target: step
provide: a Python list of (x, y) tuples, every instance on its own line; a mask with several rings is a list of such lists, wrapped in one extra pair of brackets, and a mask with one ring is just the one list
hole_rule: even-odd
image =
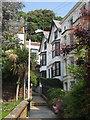
[(48, 106), (48, 104), (44, 102), (42, 103), (36, 102), (38, 103), (34, 102), (31, 102), (31, 105), (34, 106)]

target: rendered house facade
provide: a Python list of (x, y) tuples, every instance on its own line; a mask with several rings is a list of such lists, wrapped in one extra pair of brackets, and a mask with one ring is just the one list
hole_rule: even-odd
[(57, 78), (61, 80), (63, 79), (62, 76), (62, 59), (60, 49), (61, 34), (61, 28), (60, 21), (54, 20), (53, 19), (50, 32), (48, 40), (48, 46), (47, 57), (48, 55), (47, 62), (47, 77), (50, 78)]
[(61, 71), (63, 66), (62, 65), (62, 58), (60, 54), (60, 46), (61, 28), (60, 21), (54, 20), (53, 19), (51, 29), (49, 34), (49, 31), (44, 31), (43, 34), (42, 40), (40, 48), (40, 61), (41, 65), (40, 69), (41, 77), (50, 78), (57, 78), (61, 80), (63, 79), (62, 75), (64, 74), (62, 72), (64, 71)]
[[(61, 22), (61, 27), (62, 31), (61, 36), (61, 48), (64, 48), (69, 45), (73, 45), (75, 42), (75, 38), (71, 33), (70, 27), (71, 28), (72, 28), (76, 25), (82, 24), (80, 23), (82, 22), (86, 22), (85, 27), (87, 26), (88, 22), (89, 21), (83, 21), (81, 18), (80, 20), (81, 10), (87, 8), (88, 10), (89, 6), (88, 2), (84, 3), (86, 2), (78, 2), (70, 11), (63, 19)], [(63, 86), (64, 90), (67, 90), (65, 91), (71, 90), (71, 86), (76, 82), (69, 74), (67, 68), (69, 63), (71, 66), (71, 63), (74, 67), (76, 58), (75, 53), (74, 55), (72, 50), (70, 53), (70, 54), (65, 55), (62, 57), (63, 61)]]
[[(31, 49), (30, 47), (31, 53), (33, 53), (35, 57), (38, 64), (40, 64), (40, 57), (39, 53), (40, 43), (38, 42), (31, 42), (31, 47), (30, 45)], [(29, 48), (29, 41), (26, 41), (26, 47)]]
[(47, 52), (47, 48), (48, 50), (47, 45), (48, 41), (49, 31), (43, 31), (42, 42), (41, 40), (40, 51), (40, 67), (41, 65), (40, 70), (41, 77), (43, 77), (47, 78), (47, 57), (48, 59)]
[[(81, 12), (83, 9), (87, 9), (90, 10), (90, 2), (78, 2), (69, 12), (62, 20), (62, 21), (53, 20), (52, 23), (50, 32), (48, 36), (48, 40), (47, 40), (44, 38), (43, 37), (40, 49), (41, 61), (42, 59), (46, 60), (45, 64), (42, 63), (40, 68), (41, 76), (41, 77), (52, 78), (57, 78), (63, 81), (63, 88), (66, 92), (67, 91), (71, 90), (72, 85), (77, 82), (73, 78), (68, 72), (68, 64), (75, 66), (76, 57), (73, 50), (69, 54), (65, 55), (62, 54), (62, 49), (68, 47), (66, 46), (70, 45), (72, 46), (75, 42), (75, 37), (72, 33), (71, 35), (71, 28), (72, 28), (76, 25), (78, 25), (82, 23), (80, 22), (85, 22), (85, 28), (86, 26), (90, 28), (90, 22), (86, 21), (82, 21), (84, 20), (80, 18), (81, 14)], [(46, 41), (47, 45), (46, 49), (44, 49), (44, 44)], [(44, 57), (43, 59), (42, 55), (43, 53)]]

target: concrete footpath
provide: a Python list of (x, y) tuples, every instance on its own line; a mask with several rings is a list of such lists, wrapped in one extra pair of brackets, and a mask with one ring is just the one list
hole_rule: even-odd
[(37, 119), (42, 118), (50, 119), (51, 118), (58, 118), (56, 114), (51, 110), (50, 109), (47, 104), (45, 100), (40, 96), (36, 93), (33, 92), (32, 100), (30, 112), (30, 118), (32, 118), (36, 119), (37, 117)]

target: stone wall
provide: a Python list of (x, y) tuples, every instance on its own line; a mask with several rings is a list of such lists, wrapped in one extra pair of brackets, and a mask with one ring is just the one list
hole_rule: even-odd
[(15, 109), (10, 112), (4, 119), (4, 120), (11, 119), (15, 119), (19, 120), (21, 118), (26, 118), (27, 116), (27, 101), (25, 101), (27, 100), (23, 101), (18, 105), (17, 105)]

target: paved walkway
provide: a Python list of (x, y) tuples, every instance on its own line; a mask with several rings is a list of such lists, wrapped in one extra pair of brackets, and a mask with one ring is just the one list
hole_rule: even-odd
[[(39, 118), (48, 118), (48, 120), (51, 120), (49, 118), (57, 118), (57, 115), (56, 114), (54, 114), (54, 112), (50, 110), (50, 108), (47, 105), (46, 101), (43, 98), (36, 94), (36, 95), (35, 94), (32, 97), (34, 98), (32, 100), (31, 110), (30, 110), (30, 118), (34, 118), (35, 119), (35, 118), (38, 118), (39, 119)], [(46, 120), (47, 120), (47, 119)]]

